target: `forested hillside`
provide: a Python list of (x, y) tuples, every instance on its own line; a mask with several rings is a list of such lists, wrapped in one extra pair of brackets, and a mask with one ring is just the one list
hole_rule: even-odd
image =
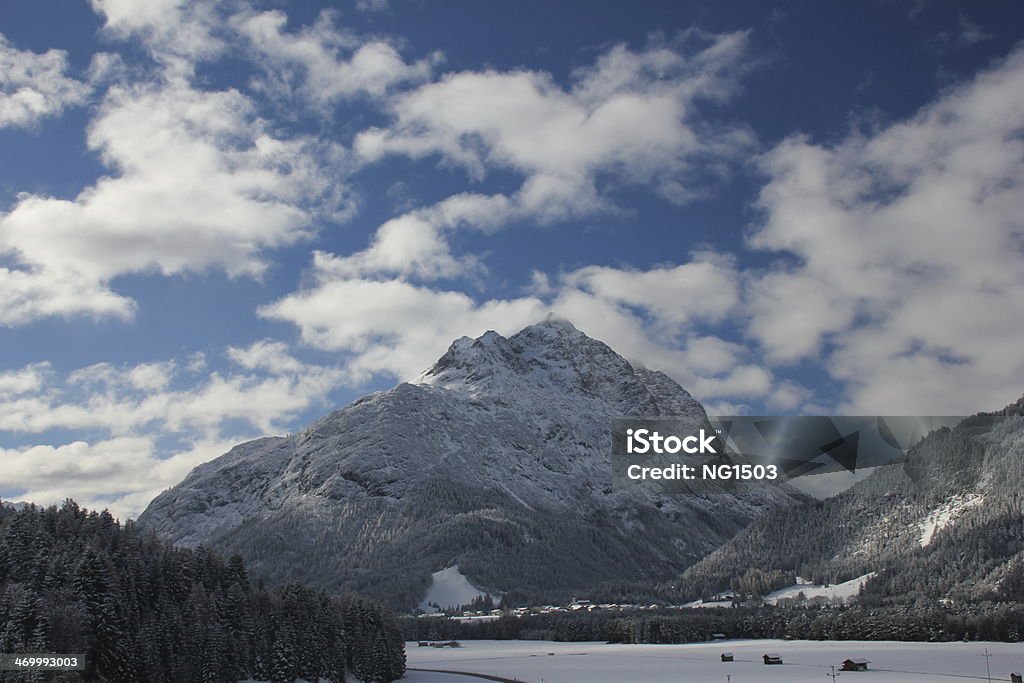
[(298, 679), (344, 681), (346, 671), (364, 681), (391, 681), (404, 675), (405, 655), (397, 624), (387, 609), (355, 597), (336, 598), (294, 584), (270, 590), (251, 583), (241, 559), (236, 556), (226, 561), (206, 548), (184, 549), (171, 546), (137, 530), (131, 522), (122, 526), (106, 512), (89, 512), (68, 501), (61, 507), (16, 509), (0, 506), (0, 653), (85, 653), (87, 670), (44, 678), (38, 674), (0, 673), (0, 680), (98, 680), (128, 683), (233, 683), (250, 678), (283, 683)]
[(1019, 483), (1024, 480), (1024, 422), (1014, 411), (1019, 402), (996, 414), (1010, 416), (998, 421), (983, 417), (969, 418), (955, 428), (934, 431), (910, 451), (905, 464), (881, 468), (864, 481), (836, 497), (771, 512), (689, 570), (675, 586), (679, 598), (702, 597), (728, 588), (759, 594), (791, 584), (798, 575), (820, 583), (843, 581), (872, 572), (878, 573), (866, 586), (862, 600), (865, 604), (907, 604), (922, 600), (932, 602), (1024, 601), (1024, 502)]

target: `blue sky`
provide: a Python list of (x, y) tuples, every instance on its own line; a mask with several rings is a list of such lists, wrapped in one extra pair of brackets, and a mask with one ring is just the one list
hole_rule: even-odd
[(1024, 11), (1017, 2), (788, 2), (501, 3), (370, 0), (342, 3), (9, 0), (0, 11), (0, 496), (54, 502), (68, 495), (131, 516), (190, 469), (245, 438), (293, 430), (361, 394), (416, 377), (458, 336), (515, 331), (553, 311), (637, 362), (669, 372), (714, 413), (956, 414), (1000, 407), (1024, 393), (1024, 191), (1024, 30)]

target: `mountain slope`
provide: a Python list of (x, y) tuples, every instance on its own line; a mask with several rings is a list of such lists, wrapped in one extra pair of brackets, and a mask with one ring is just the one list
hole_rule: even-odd
[(665, 374), (636, 368), (605, 345), (562, 321), (551, 319), (506, 338), (490, 331), (477, 339), (459, 338), (438, 362), (414, 381), (360, 399), (294, 435), (244, 443), (222, 457), (196, 468), (183, 482), (154, 500), (138, 523), (186, 546), (205, 543), (243, 555), (257, 574), (275, 582), (300, 581), (335, 591), (356, 591), (409, 609), (425, 595), (432, 573), (456, 565), (477, 588), (500, 594), (560, 596), (589, 590), (606, 581), (661, 581), (685, 569), (766, 511), (789, 502), (780, 491), (756, 491), (740, 497), (731, 494), (658, 496), (645, 490), (612, 490), (610, 421), (623, 416), (683, 416), (699, 427), (707, 421), (702, 406)]
[[(905, 603), (920, 600), (975, 601), (985, 599), (1024, 600), (1024, 500), (1019, 489), (1024, 477), (1024, 420), (1016, 416), (1000, 421), (979, 417), (965, 419), (958, 427), (934, 431), (910, 451), (905, 464), (881, 468), (858, 485), (830, 499), (779, 510), (764, 517), (684, 573), (678, 587), (681, 595), (693, 597), (731, 587), (759, 593), (791, 584), (795, 575), (814, 579), (816, 583), (843, 581), (872, 572), (878, 573), (865, 587), (865, 603)], [(998, 414), (1014, 416), (1013, 406)]]

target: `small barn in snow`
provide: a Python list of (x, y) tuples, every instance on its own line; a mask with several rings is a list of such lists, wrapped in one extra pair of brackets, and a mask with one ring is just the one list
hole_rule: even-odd
[(841, 671), (868, 671), (869, 660), (865, 659), (846, 659), (842, 664)]

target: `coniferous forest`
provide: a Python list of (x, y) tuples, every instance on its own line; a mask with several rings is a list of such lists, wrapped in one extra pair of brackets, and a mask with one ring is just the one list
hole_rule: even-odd
[(0, 652), (85, 654), (86, 670), (79, 672), (0, 672), (0, 681), (105, 681), (131, 683), (170, 683), (174, 682), (233, 683), (247, 679), (290, 683), (296, 679), (345, 681), (346, 671), (364, 682), (389, 681), (402, 677), (405, 667), (404, 647), (397, 623), (387, 608), (359, 598), (330, 596), (295, 584), (271, 589), (252, 583), (239, 557), (225, 560), (204, 547), (192, 550), (170, 546), (136, 529), (131, 522), (121, 525), (108, 512), (85, 511), (69, 500), (62, 507), (16, 509), (0, 506)]

